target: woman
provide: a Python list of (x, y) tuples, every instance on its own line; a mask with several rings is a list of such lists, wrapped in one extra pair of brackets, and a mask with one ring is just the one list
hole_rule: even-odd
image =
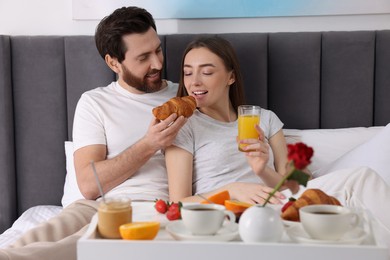
[[(183, 56), (181, 78), (178, 92), (178, 96), (192, 95), (196, 98), (198, 109), (179, 132), (173, 145), (167, 148), (165, 152), (168, 175), (170, 201), (199, 201), (203, 199), (193, 194), (201, 193), (206, 197), (222, 190), (228, 190), (233, 199), (253, 203), (262, 203), (286, 171), (287, 155), (286, 143), (282, 131), (283, 124), (274, 113), (268, 110), (262, 109), (260, 128), (256, 128), (260, 135), (259, 140), (247, 140), (241, 141), (248, 144), (247, 149), (255, 152), (239, 152), (236, 144), (237, 126), (237, 106), (243, 103), (243, 86), (239, 66), (233, 49), (227, 40), (215, 37), (197, 39), (189, 44)], [(343, 205), (359, 209), (369, 210), (376, 218), (385, 241), (390, 241), (390, 207), (386, 206), (390, 200), (390, 188), (376, 172), (367, 167), (339, 170), (308, 181), (307, 188), (320, 188), (329, 195), (336, 197)], [(287, 197), (278, 191), (269, 203), (279, 203)]]
[[(201, 193), (206, 197), (222, 190), (228, 190), (233, 199), (254, 203), (262, 203), (285, 172), (287, 150), (282, 130), (283, 124), (273, 112), (263, 109), (261, 113), (261, 128), (256, 128), (260, 135), (259, 140), (250, 139), (241, 141), (249, 144), (246, 149), (255, 151), (242, 153), (238, 151), (236, 142), (237, 128), (237, 107), (244, 103), (243, 84), (238, 61), (233, 48), (228, 41), (218, 37), (208, 37), (199, 39), (191, 43), (186, 50), (184, 55), (178, 96), (190, 95), (196, 98), (198, 109), (183, 128), (177, 137), (174, 145), (166, 149), (165, 153), (169, 179), (170, 200), (175, 201), (200, 201), (200, 197), (191, 195)], [(280, 203), (286, 197), (278, 191), (270, 203)], [(274, 164), (267, 165), (272, 151), (276, 154)]]

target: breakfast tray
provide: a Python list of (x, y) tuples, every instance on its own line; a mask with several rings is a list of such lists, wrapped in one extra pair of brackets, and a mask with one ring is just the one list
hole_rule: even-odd
[(383, 241), (379, 236), (379, 228), (376, 221), (370, 218), (369, 223), (370, 232), (361, 245), (316, 244), (297, 243), (292, 241), (285, 232), (280, 242), (274, 243), (243, 243), (238, 235), (235, 240), (227, 242), (213, 241), (182, 241), (174, 240), (172, 236), (166, 231), (163, 224), (157, 236), (154, 240), (146, 241), (135, 241), (116, 239), (102, 239), (96, 230), (97, 224), (97, 215), (95, 215), (92, 220), (88, 230), (78, 241), (77, 250), (77, 260), (106, 260), (110, 259), (121, 260), (135, 259), (139, 260), (150, 259), (181, 259), (186, 260), (217, 259), (232, 260), (243, 259), (247, 260), (254, 259), (276, 259), (323, 260), (327, 259), (338, 260), (352, 259), (355, 260), (365, 260), (369, 259), (382, 260), (390, 260), (389, 254), (389, 250)]

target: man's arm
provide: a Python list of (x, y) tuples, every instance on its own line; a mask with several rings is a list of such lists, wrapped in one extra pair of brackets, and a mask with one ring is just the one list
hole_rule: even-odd
[(92, 170), (91, 161), (95, 161), (95, 166), (104, 192), (106, 193), (129, 178), (141, 167), (159, 150), (171, 145), (177, 134), (187, 120), (182, 116), (176, 119), (176, 114), (173, 114), (165, 120), (160, 122), (156, 119), (153, 119), (144, 137), (137, 142), (126, 149), (114, 158), (107, 159), (107, 150), (105, 145), (92, 145), (81, 148), (75, 151), (74, 155), (74, 159), (77, 181), (81, 192), (86, 199), (95, 199), (100, 196), (95, 177)]

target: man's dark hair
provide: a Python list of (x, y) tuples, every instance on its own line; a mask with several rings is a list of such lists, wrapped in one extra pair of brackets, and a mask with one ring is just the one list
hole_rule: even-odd
[(98, 25), (95, 32), (95, 41), (98, 51), (104, 60), (107, 54), (121, 62), (123, 61), (127, 50), (122, 38), (125, 35), (136, 33), (145, 33), (152, 27), (157, 33), (155, 22), (151, 14), (144, 9), (137, 7), (123, 7), (117, 9), (111, 14), (102, 19)]

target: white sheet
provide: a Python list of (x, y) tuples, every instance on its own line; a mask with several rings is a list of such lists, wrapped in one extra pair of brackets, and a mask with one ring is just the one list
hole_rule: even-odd
[(4, 248), (11, 244), (15, 241), (25, 232), (43, 222), (59, 214), (62, 210), (61, 206), (42, 205), (40, 206), (36, 206), (31, 208), (27, 210), (15, 221), (13, 225), (2, 234), (0, 236), (0, 248)]

